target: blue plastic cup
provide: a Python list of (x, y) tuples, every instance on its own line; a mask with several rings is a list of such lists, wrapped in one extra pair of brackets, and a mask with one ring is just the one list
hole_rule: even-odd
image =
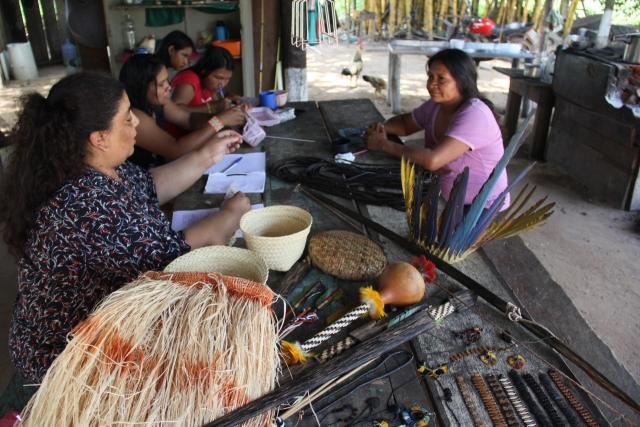
[(270, 90), (272, 91), (266, 91), (259, 94), (260, 101), (260, 105), (275, 110), (277, 107), (276, 99), (276, 95), (275, 91)]

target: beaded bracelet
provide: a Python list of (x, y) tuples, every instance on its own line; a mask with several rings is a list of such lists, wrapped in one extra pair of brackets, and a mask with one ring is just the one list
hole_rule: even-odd
[(542, 406), (551, 419), (551, 421), (554, 427), (563, 427), (565, 424), (563, 420), (553, 406), (551, 402), (545, 393), (532, 375), (527, 373), (522, 375), (522, 377), (531, 390), (533, 391), (538, 401)]
[(547, 393), (563, 413), (565, 417), (569, 423), (572, 427), (581, 425), (578, 417), (574, 411), (568, 405), (566, 400), (562, 397), (558, 391), (554, 386), (551, 380), (547, 374), (541, 373), (540, 372), (539, 377), (540, 382)]
[(569, 403), (581, 417), (588, 427), (597, 427), (598, 424), (593, 417), (590, 411), (582, 405), (562, 379), (562, 377), (558, 371), (553, 370), (549, 370), (548, 374), (562, 394)]
[(468, 410), (475, 427), (484, 427), (484, 424), (481, 418), (477, 407), (469, 389), (463, 377), (461, 376), (456, 376), (455, 379), (458, 387), (462, 396), (464, 402)]
[(477, 374), (473, 374), (471, 377), (472, 382), (477, 390), (493, 424), (497, 427), (507, 427), (506, 421), (485, 381), (481, 375)]
[(224, 124), (222, 122), (217, 116), (213, 116), (208, 122), (209, 125), (217, 132), (218, 132), (224, 128)]
[(516, 414), (505, 392), (498, 381), (498, 378), (494, 375), (490, 374), (485, 376), (486, 381), (498, 404), (504, 416), (508, 426), (515, 427), (520, 425)]
[(525, 427), (533, 427), (538, 426), (527, 408), (518, 395), (512, 383), (508, 378), (503, 376), (499, 376), (498, 380), (502, 386), (513, 406), (520, 417)]
[(524, 381), (518, 372), (513, 369), (509, 371), (509, 376), (515, 387), (522, 399), (526, 404), (538, 423), (544, 426), (552, 425), (542, 409), (530, 394)]

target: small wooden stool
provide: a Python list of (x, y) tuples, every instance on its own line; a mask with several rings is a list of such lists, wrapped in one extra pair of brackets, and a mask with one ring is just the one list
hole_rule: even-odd
[(533, 130), (533, 142), (531, 152), (531, 157), (537, 160), (546, 160), (546, 144), (552, 112), (554, 104), (554, 94), (551, 84), (544, 83), (538, 78), (525, 77), (522, 70), (507, 68), (493, 67), (497, 71), (510, 77), (510, 82), (506, 108), (506, 112), (505, 123), (507, 131), (504, 141), (506, 146), (516, 131), (520, 109), (523, 97), (531, 100), (537, 103), (537, 108), (534, 121)]

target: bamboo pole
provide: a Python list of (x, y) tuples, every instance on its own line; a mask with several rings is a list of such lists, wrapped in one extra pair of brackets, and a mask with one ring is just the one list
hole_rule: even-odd
[(534, 26), (534, 31), (538, 31), (541, 29), (537, 26), (540, 17), (542, 13), (543, 5), (543, 1), (541, 0), (535, 0), (533, 13), (532, 18), (531, 20)]
[(509, 0), (507, 4), (506, 22), (509, 23), (513, 22), (517, 11), (517, 7), (516, 0)]
[(471, 7), (471, 15), (476, 16), (478, 16), (479, 4), (479, 0), (472, 0)]
[(524, 24), (526, 24), (528, 20), (528, 0), (522, 0), (522, 6), (520, 22)]
[(438, 16), (438, 32), (442, 31), (442, 29), (445, 17), (448, 10), (448, 0), (441, 0), (440, 5)]
[(428, 35), (429, 40), (433, 40), (433, 0), (424, 0), (423, 31)]
[(410, 37), (411, 35), (412, 22), (411, 21), (412, 1), (413, 0), (405, 0), (405, 14), (403, 18), (406, 21), (407, 25), (408, 36)]
[(389, 16), (388, 21), (389, 37), (392, 38), (395, 33), (397, 22), (397, 0), (389, 0)]
[(452, 23), (455, 29), (456, 25), (457, 27), (458, 17), (457, 0), (452, 0), (451, 5)]
[(568, 16), (567, 11), (568, 13), (568, 6), (569, 0), (561, 0), (559, 10), (560, 13), (566, 21), (566, 20)]
[[(498, 0), (486, 0), (485, 8), (483, 16), (484, 18), (488, 18), (497, 8), (496, 4)], [(475, 15), (473, 12), (473, 5), (472, 8), (472, 15), (477, 17), (477, 12)]]
[(579, 0), (571, 0), (568, 13), (567, 18), (564, 25), (563, 33), (563, 37), (566, 38), (570, 34), (573, 24), (575, 20), (577, 7)]
[(507, 4), (509, 0), (498, 0), (498, 10), (496, 20), (496, 24), (500, 25), (504, 22), (506, 14)]
[(381, 33), (382, 27), (382, 16), (384, 12), (384, 2), (387, 0), (374, 0), (376, 19), (376, 31), (380, 33)]

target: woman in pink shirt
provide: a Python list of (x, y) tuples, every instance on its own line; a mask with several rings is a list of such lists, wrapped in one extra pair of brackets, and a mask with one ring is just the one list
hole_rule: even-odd
[[(474, 61), (462, 50), (448, 49), (440, 52), (429, 59), (427, 66), (427, 90), (432, 98), (410, 113), (396, 116), (383, 123), (371, 124), (366, 135), (366, 142), (369, 149), (388, 153), (396, 157), (406, 157), (425, 169), (439, 173), (442, 197), (448, 200), (455, 179), (465, 168), (469, 167), (469, 179), (464, 203), (469, 206), (491, 174), (504, 152), (501, 133), (489, 101), (481, 98), (477, 86), (477, 73)], [(403, 136), (410, 135), (421, 130), (425, 131), (425, 148), (415, 148), (393, 143), (387, 139), (387, 133)], [(507, 186), (507, 173), (503, 172), (484, 206), (488, 208)], [(500, 210), (506, 209), (510, 204), (508, 195)]]

